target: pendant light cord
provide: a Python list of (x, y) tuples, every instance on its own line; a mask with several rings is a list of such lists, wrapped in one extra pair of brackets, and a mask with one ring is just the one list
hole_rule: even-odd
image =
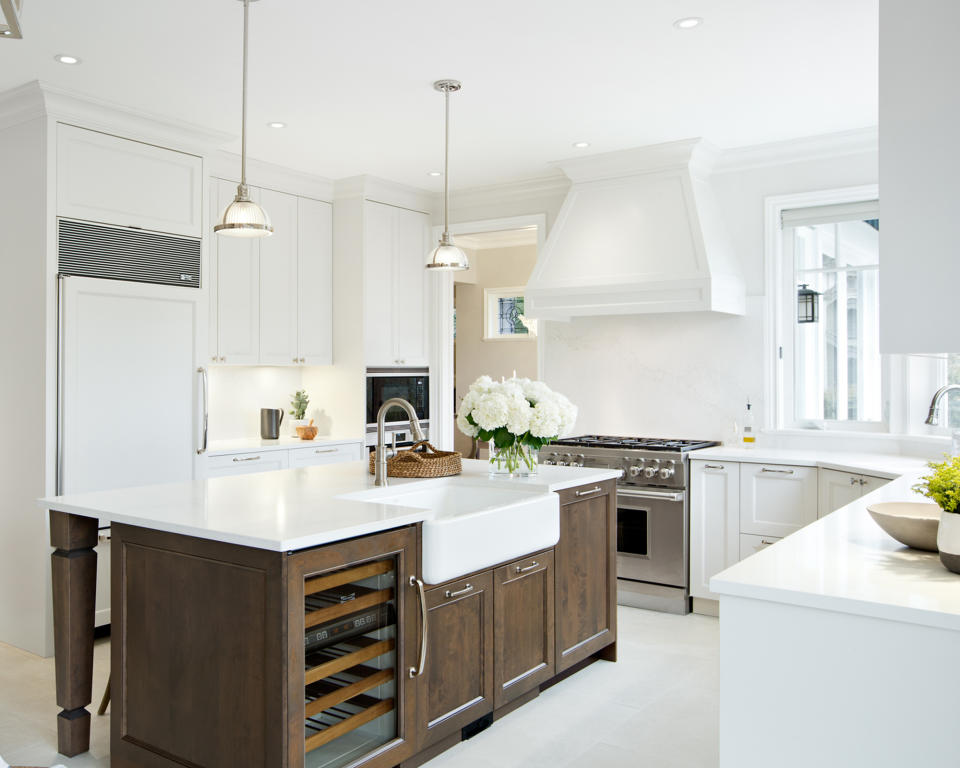
[(449, 240), (448, 223), (448, 209), (449, 189), (448, 185), (449, 173), (449, 133), (450, 111), (449, 107), (450, 93), (450, 88), (444, 89), (445, 109), (445, 146), (444, 169), (444, 221), (443, 242), (447, 244)]
[(248, 48), (248, 30), (249, 0), (244, 0), (243, 52), (242, 71), (242, 118), (241, 141), (241, 185), (243, 195), (247, 196), (246, 177), (246, 136), (247, 114), (247, 70)]

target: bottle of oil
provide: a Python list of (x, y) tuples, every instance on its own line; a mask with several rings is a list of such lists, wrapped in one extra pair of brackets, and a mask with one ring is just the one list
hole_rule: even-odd
[(746, 406), (746, 411), (743, 418), (743, 423), (741, 437), (742, 443), (744, 448), (753, 448), (756, 443), (755, 421), (751, 403), (748, 398)]

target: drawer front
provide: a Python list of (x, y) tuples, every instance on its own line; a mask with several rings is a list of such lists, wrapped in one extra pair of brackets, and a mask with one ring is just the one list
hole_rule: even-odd
[(209, 457), (207, 462), (206, 471), (206, 477), (216, 477), (245, 474), (283, 469), (288, 468), (288, 452), (284, 450), (278, 450), (226, 455)]
[(330, 445), (319, 445), (302, 448), (289, 449), (289, 466), (293, 468), (317, 465), (331, 464), (349, 461), (356, 461), (362, 459), (362, 446), (359, 442), (350, 444)]
[(818, 508), (818, 481), (816, 468), (785, 465), (742, 463), (740, 470), (740, 492), (741, 496), (740, 517), (740, 532), (760, 536), (783, 537), (816, 520)]
[(777, 537), (749, 535), (750, 534), (740, 534), (740, 561), (770, 546), (781, 539)]

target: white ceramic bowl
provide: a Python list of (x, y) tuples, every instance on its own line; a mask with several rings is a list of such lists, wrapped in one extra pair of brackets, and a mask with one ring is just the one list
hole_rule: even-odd
[(937, 504), (925, 502), (880, 502), (867, 506), (868, 511), (876, 523), (888, 534), (897, 541), (915, 549), (938, 552), (937, 539), (941, 510)]

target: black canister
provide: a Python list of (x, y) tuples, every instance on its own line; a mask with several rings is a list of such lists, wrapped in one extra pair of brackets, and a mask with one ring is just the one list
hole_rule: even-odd
[(261, 408), (260, 413), (260, 433), (262, 439), (278, 439), (281, 426), (284, 414), (282, 409), (272, 408)]

